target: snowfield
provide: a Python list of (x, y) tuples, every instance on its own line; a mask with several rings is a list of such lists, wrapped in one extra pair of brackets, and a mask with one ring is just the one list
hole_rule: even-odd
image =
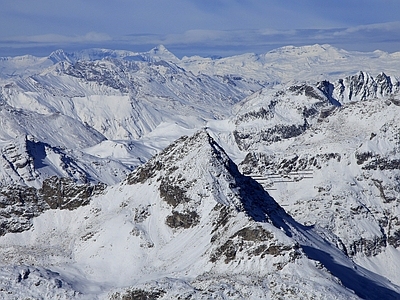
[(325, 44), (303, 47), (284, 47), (261, 55), (249, 54), (218, 59), (195, 57), (177, 58), (162, 45), (144, 53), (99, 49), (68, 53), (59, 50), (44, 58), (28, 56), (0, 58), (0, 299), (400, 299), (400, 224), (399, 217), (400, 185), (400, 130), (397, 120), (400, 110), (399, 53), (358, 53), (337, 49)]

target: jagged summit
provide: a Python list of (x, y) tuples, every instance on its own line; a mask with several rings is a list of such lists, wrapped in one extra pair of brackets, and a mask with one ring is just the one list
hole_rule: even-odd
[(398, 298), (400, 281), (398, 271), (400, 242), (399, 201), (400, 156), (399, 101), (399, 61), (397, 56), (380, 52), (366, 53), (349, 52), (326, 45), (281, 48), (261, 55), (249, 54), (214, 59), (197, 57), (177, 58), (161, 45), (147, 52), (103, 49), (92, 49), (70, 53), (59, 50), (44, 58), (26, 57), (0, 59), (0, 250), (0, 294), (19, 298), (66, 294), (70, 298), (103, 299), (158, 298), (229, 299), (236, 297), (242, 299), (321, 299)]
[(258, 221), (265, 221), (269, 218), (267, 214), (281, 209), (277, 203), (252, 179), (244, 176), (239, 172), (237, 167), (225, 152), (205, 130), (201, 130), (190, 137), (185, 136), (177, 140), (130, 175), (126, 179), (127, 184), (144, 183), (155, 180), (160, 183), (159, 189), (161, 194), (174, 206), (178, 206), (184, 200), (179, 197), (184, 197), (188, 201), (193, 201), (193, 205), (198, 206), (205, 198), (223, 205), (232, 207), (239, 211), (246, 212), (249, 216)]
[[(0, 250), (0, 256), (18, 252), (18, 258), (25, 266), (23, 283), (30, 284), (29, 272), (38, 273), (37, 268), (30, 265), (41, 265), (45, 270), (57, 263), (60, 270), (71, 270), (56, 278), (73, 294), (87, 294), (82, 287), (91, 287), (106, 273), (104, 287), (113, 286), (115, 290), (107, 294), (117, 299), (126, 295), (161, 295), (168, 298), (184, 295), (195, 295), (200, 288), (204, 296), (213, 298), (217, 296), (215, 287), (232, 286), (228, 291), (222, 290), (223, 295), (246, 292), (247, 298), (275, 298), (285, 295), (293, 285), (301, 287), (300, 291), (305, 297), (358, 299), (337, 281), (336, 276), (360, 296), (380, 288), (379, 295), (393, 296), (395, 287), (383, 280), (381, 288), (374, 282), (371, 273), (363, 270), (363, 276), (357, 271), (344, 272), (352, 263), (343, 253), (321, 237), (310, 227), (305, 227), (292, 220), (254, 180), (240, 174), (225, 152), (204, 129), (192, 135), (180, 138), (129, 176), (125, 182), (105, 190), (83, 206), (62, 216), (63, 222), (55, 222), (59, 217), (56, 211), (50, 211), (36, 218), (33, 229), (21, 233), (17, 241), (10, 234), (0, 239), (9, 248)], [(46, 260), (30, 254), (37, 246), (46, 254)], [(60, 250), (53, 248), (56, 243), (63, 253), (70, 253), (70, 260), (60, 260)], [(322, 262), (327, 269), (309, 260), (307, 256)], [(51, 182), (43, 191), (51, 191), (55, 182)], [(77, 270), (82, 286), (75, 284)], [(29, 249), (23, 252), (26, 246), (23, 241), (29, 241)], [(333, 263), (329, 255), (339, 260)], [(47, 231), (50, 223), (52, 231)], [(324, 257), (321, 253), (330, 253)], [(130, 288), (133, 281), (137, 283)]]

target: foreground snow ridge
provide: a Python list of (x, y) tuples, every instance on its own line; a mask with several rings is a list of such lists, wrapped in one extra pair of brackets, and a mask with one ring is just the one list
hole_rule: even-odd
[(145, 53), (96, 49), (69, 54), (60, 50), (45, 58), (8, 58), (0, 60), (0, 165), (0, 299), (376, 299), (400, 299), (400, 276), (396, 267), (400, 262), (399, 182), (400, 174), (400, 130), (397, 120), (400, 111), (398, 54), (346, 52), (324, 44), (304, 47), (286, 47), (261, 55), (249, 54), (215, 60), (197, 57), (179, 59), (162, 46)]
[[(175, 297), (190, 296), (200, 299), (221, 297), (247, 299), (284, 297), (291, 292), (292, 296), (317, 297), (322, 299), (363, 297), (378, 291), (379, 297), (396, 295), (398, 288), (386, 280), (356, 265), (338, 249), (310, 227), (303, 226), (294, 221), (256, 181), (239, 173), (237, 167), (224, 151), (206, 131), (200, 131), (189, 137), (182, 137), (128, 176), (124, 182), (106, 189), (101, 195), (94, 196), (89, 204), (71, 211), (48, 211), (33, 220), (33, 228), (20, 234), (7, 235), (2, 238), (2, 257), (7, 259), (9, 264), (18, 265), (22, 263), (25, 267), (4, 268), (3, 278), (12, 279), (12, 284), (3, 287), (3, 292), (30, 294), (19, 285), (32, 287), (32, 296), (42, 293), (67, 293), (70, 298), (94, 297), (88, 291), (99, 295), (108, 294), (111, 299), (145, 297), (170, 299)], [(41, 265), (45, 269), (36, 269), (32, 266)], [(106, 290), (118, 288), (113, 293)]]

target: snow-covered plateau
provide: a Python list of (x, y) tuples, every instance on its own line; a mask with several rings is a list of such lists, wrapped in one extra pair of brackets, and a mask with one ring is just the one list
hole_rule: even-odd
[(215, 59), (198, 57), (177, 58), (162, 45), (143, 53), (102, 49), (93, 49), (72, 53), (59, 50), (46, 57), (0, 57), (0, 299), (374, 299), (400, 299), (400, 122), (400, 53), (370, 52), (348, 52), (325, 44), (300, 47), (284, 47), (260, 55), (250, 54)]

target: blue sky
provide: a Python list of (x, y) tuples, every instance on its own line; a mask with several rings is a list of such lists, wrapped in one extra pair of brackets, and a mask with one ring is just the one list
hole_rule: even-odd
[(328, 44), (348, 50), (371, 51), (378, 49), (389, 52), (400, 51), (400, 0), (290, 0), (135, 0), (70, 0), (66, 1), (42, 0), (2, 0), (0, 14), (0, 56), (9, 56), (25, 54), (46, 55), (52, 51), (61, 48), (70, 51), (84, 48), (93, 47), (146, 51), (159, 44), (163, 44), (177, 56), (190, 55), (219, 55), (223, 56), (248, 52), (263, 53), (275, 48), (287, 45)]

